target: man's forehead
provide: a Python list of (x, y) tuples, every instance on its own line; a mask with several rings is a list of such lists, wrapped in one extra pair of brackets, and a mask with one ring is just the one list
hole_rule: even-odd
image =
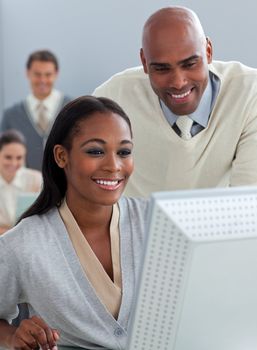
[(28, 70), (52, 70), (56, 71), (56, 67), (55, 64), (51, 61), (47, 61), (36, 60), (32, 61), (29, 69)]

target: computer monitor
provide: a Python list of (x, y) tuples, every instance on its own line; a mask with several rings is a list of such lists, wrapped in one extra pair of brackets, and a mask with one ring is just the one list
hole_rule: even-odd
[(16, 206), (16, 220), (18, 220), (23, 213), (29, 208), (36, 199), (38, 197), (39, 193), (33, 192), (22, 192), (17, 195)]
[(152, 195), (147, 238), (146, 240), (141, 273), (139, 278), (135, 305), (130, 324), (127, 350), (257, 350), (257, 187), (237, 188), (181, 191), (157, 193)]

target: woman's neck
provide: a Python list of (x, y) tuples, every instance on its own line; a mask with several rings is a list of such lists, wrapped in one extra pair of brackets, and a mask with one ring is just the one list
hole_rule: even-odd
[(66, 197), (67, 204), (82, 232), (88, 231), (95, 230), (95, 229), (100, 230), (109, 228), (110, 223), (112, 215), (112, 206), (95, 205), (86, 203), (79, 203), (72, 200)]
[(8, 183), (11, 183), (13, 180), (15, 176), (16, 175), (8, 175), (10, 176), (1, 173), (2, 178)]

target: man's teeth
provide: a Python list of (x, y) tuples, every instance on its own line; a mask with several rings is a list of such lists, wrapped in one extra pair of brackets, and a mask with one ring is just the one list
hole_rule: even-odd
[(118, 180), (113, 181), (97, 180), (96, 179), (96, 183), (97, 183), (101, 185), (112, 186), (116, 186), (118, 184)]
[(189, 95), (191, 90), (190, 90), (186, 92), (185, 93), (176, 95), (177, 94), (172, 94), (172, 97), (175, 98), (183, 98)]

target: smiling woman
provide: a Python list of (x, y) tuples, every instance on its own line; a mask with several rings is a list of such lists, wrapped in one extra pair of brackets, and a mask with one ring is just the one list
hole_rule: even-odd
[[(55, 349), (56, 345), (73, 346), (92, 348), (124, 349), (126, 345), (127, 328), (132, 304), (136, 278), (140, 264), (140, 259), (148, 204), (147, 200), (120, 197), (133, 170), (133, 160), (132, 153), (133, 145), (130, 121), (124, 111), (114, 102), (106, 98), (87, 96), (83, 96), (66, 105), (57, 117), (48, 138), (45, 149), (43, 163), (43, 189), (33, 206), (23, 215), (22, 219), (16, 227), (0, 238), (0, 258), (5, 268), (0, 270), (0, 340), (0, 344), (8, 348), (25, 349)], [(9, 324), (10, 320), (17, 316), (17, 303), (28, 303), (30, 318), (22, 321), (17, 328)]]
[(0, 134), (0, 234), (4, 232), (15, 224), (16, 218), (16, 203), (18, 195), (24, 192), (39, 192), (42, 180), (41, 179), (41, 173), (35, 170), (24, 168), (26, 152), (26, 144), (25, 139), (21, 133), (15, 130), (9, 130)]

